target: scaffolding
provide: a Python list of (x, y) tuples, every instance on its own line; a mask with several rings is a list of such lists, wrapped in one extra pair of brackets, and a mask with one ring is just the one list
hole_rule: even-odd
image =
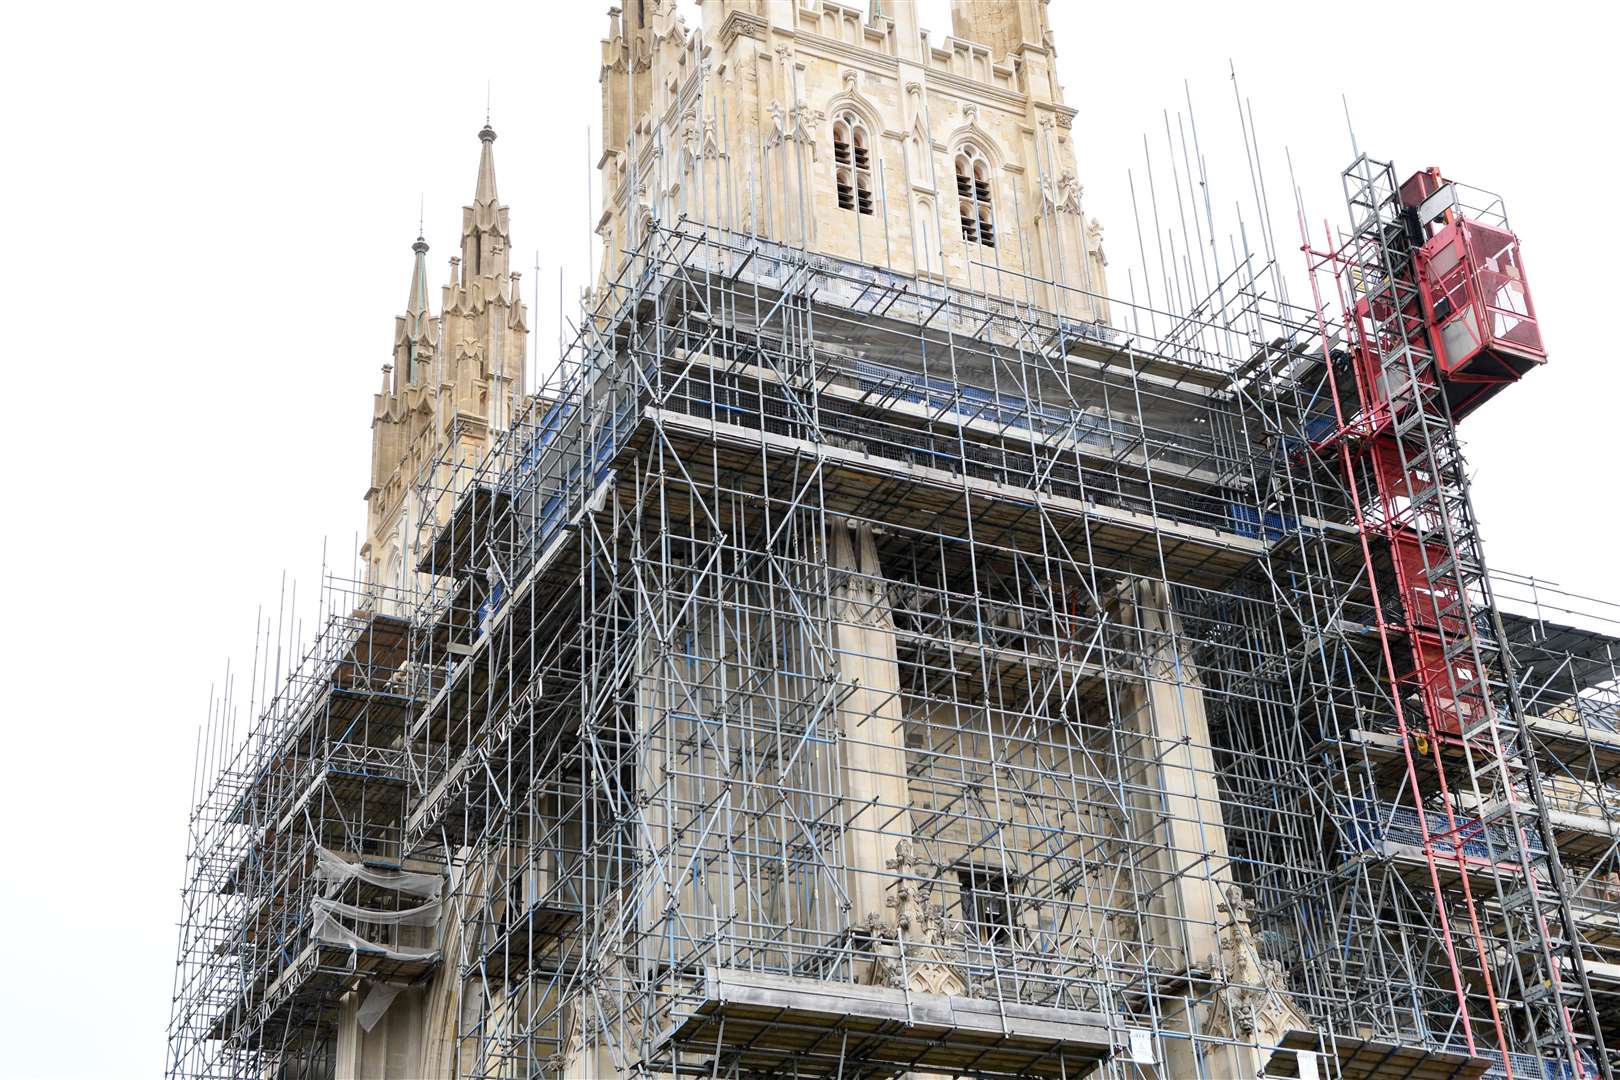
[[(174, 1078), (335, 1076), (344, 1042), (410, 989), (435, 1076), (1149, 1076), (1612, 1077), (1620, 1059), (1603, 1035), (1620, 1010), (1620, 609), (1485, 569), (1447, 399), (1423, 390), (1429, 357), (1409, 326), (1408, 287), (1389, 167), (1362, 157), (1346, 174), (1352, 235), (1311, 258), (1325, 298), (1305, 309), (1275, 296), (1271, 261), (1246, 257), (1186, 313), (1109, 297), (1114, 325), (1059, 316), (1099, 300), (984, 265), (976, 290), (910, 276), (686, 217), (648, 223), (550, 376), (484, 458), (439, 457), (415, 479), (424, 528), (415, 583), (397, 592), (327, 579), (323, 628), (290, 676), (257, 664), (254, 682), (273, 688), (243, 740), (222, 715), (205, 736), (190, 838), (168, 1072)], [(1391, 394), (1377, 420), (1353, 366), (1369, 344)]]

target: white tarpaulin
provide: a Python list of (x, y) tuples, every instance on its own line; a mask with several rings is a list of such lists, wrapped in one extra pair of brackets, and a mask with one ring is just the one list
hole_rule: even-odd
[(329, 883), (327, 894), (334, 895), (343, 884), (350, 880), (360, 880), (379, 888), (387, 889), (430, 900), (437, 900), (441, 894), (443, 881), (442, 875), (398, 870), (388, 870), (371, 868), (357, 862), (351, 862), (318, 844), (316, 850), (317, 864), (315, 872), (316, 879)]
[[(325, 943), (380, 953), (397, 962), (431, 959), (439, 955), (437, 946), (384, 945), (366, 936), (365, 928), (402, 927), (438, 927), (443, 880), (440, 875), (399, 870), (377, 869), (353, 862), (317, 844), (315, 878), (325, 883), (325, 895), (311, 900), (314, 938)], [(368, 908), (331, 899), (353, 880), (427, 901), (404, 909), (390, 910)], [(392, 999), (392, 995), (377, 999), (376, 1016), (380, 1016)]]
[(345, 920), (378, 926), (418, 926), (435, 927), (438, 922), (439, 906), (437, 902), (399, 911), (386, 911), (360, 907), (316, 897), (312, 902), (314, 937), (322, 942), (383, 953), (390, 959), (401, 961), (431, 959), (438, 954), (437, 946), (386, 946), (366, 938), (339, 920)]
[(356, 1021), (363, 1031), (369, 1033), (384, 1014), (400, 992), (406, 988), (405, 984), (390, 982), (378, 982), (373, 984), (370, 990), (356, 1012)]

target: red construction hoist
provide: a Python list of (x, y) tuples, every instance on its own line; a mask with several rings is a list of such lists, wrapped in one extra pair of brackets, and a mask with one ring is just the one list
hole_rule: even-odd
[[(1568, 1063), (1567, 1076), (1584, 1077), (1611, 1075), (1582, 958), (1561, 927), (1573, 927), (1557, 851), (1548, 830), (1540, 771), (1523, 735), (1524, 714), (1484, 561), (1455, 424), (1546, 359), (1515, 238), (1493, 200), (1484, 212), (1433, 168), (1397, 185), (1392, 165), (1362, 156), (1342, 175), (1351, 228), (1347, 242), (1320, 253), (1306, 244), (1335, 411), (1334, 427), (1314, 449), (1337, 458), (1351, 493), (1392, 700), (1458, 1005), (1457, 1021), (1470, 1053), (1477, 1053), (1469, 987), (1459, 964), (1441, 883), (1442, 869), (1460, 882), (1468, 926), (1460, 934), (1478, 957), (1483, 1002), (1507, 1076), (1515, 1076), (1509, 1045), (1533, 1044), (1537, 1053)], [(1343, 349), (1331, 341), (1317, 274), (1330, 271), (1346, 315)], [(1524, 1006), (1507, 1016), (1498, 995)]]

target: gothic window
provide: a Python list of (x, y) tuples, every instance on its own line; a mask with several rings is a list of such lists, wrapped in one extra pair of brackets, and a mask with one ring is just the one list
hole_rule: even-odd
[(983, 154), (973, 145), (965, 145), (955, 156), (955, 169), (961, 231), (965, 241), (994, 248), (995, 238), (989, 164)]
[(838, 114), (833, 123), (834, 166), (838, 207), (869, 215), (874, 213), (871, 171), (871, 154), (869, 137), (865, 125), (853, 111), (846, 110)]
[(1015, 908), (1012, 881), (1002, 869), (978, 865), (962, 865), (957, 867), (962, 899), (962, 917), (970, 933), (987, 945), (1011, 944)]

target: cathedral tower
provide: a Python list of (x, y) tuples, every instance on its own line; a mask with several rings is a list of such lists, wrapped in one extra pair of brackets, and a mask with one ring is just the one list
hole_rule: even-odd
[(952, 34), (934, 43), (919, 22), (916, 0), (872, 0), (868, 14), (827, 0), (702, 0), (702, 33), (690, 37), (671, 0), (636, 0), (611, 12), (602, 65), (604, 150), (602, 154), (604, 279), (611, 281), (652, 222), (687, 220), (761, 236), (971, 290), (1026, 300), (1075, 318), (1106, 319), (1104, 264), (1099, 225), (1082, 212), (1073, 126), (1076, 115), (1057, 82), (1045, 0), (952, 3)]

